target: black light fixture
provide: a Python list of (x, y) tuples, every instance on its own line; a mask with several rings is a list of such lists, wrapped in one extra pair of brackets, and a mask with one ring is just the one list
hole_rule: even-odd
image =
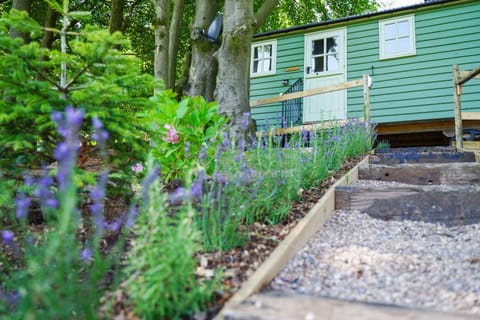
[(285, 79), (284, 81), (283, 79), (283, 84), (284, 86), (288, 86), (289, 84), (289, 79)]
[(203, 36), (210, 42), (212, 43), (216, 42), (220, 35), (222, 31), (223, 25), (223, 15), (218, 15), (213, 21), (210, 25), (206, 33), (204, 29), (196, 29), (196, 31), (200, 33)]

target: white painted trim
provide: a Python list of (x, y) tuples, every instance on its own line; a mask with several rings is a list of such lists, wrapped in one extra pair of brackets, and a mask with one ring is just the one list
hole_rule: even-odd
[[(415, 15), (406, 15), (408, 16), (395, 17), (397, 18), (382, 20), (378, 21), (379, 27), (379, 56), (380, 60), (383, 60), (416, 55), (416, 40)], [(410, 51), (401, 53), (387, 54), (385, 52), (384, 29), (386, 24), (393, 23), (397, 23), (400, 21), (404, 21), (407, 20), (409, 24), (409, 33)]]
[[(271, 75), (275, 75), (276, 73), (277, 51), (277, 40), (275, 39), (266, 41), (252, 43), (251, 47), (250, 64), (250, 77), (252, 78), (266, 76)], [(272, 45), (272, 70), (265, 72), (260, 72), (254, 73), (253, 70), (253, 65), (254, 61), (253, 57), (254, 53), (254, 48), (260, 46), (264, 46), (266, 45)]]

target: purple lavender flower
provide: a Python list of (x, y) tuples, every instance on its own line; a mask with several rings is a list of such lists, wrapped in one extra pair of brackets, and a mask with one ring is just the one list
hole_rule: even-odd
[(92, 191), (91, 190), (90, 196), (92, 200), (92, 204), (90, 206), (90, 212), (92, 215), (95, 224), (97, 228), (97, 235), (101, 234), (103, 230), (104, 220), (103, 213), (104, 209), (105, 187), (108, 180), (108, 171), (104, 171), (100, 176), (96, 185)]
[(147, 203), (148, 199), (148, 194), (150, 187), (155, 181), (158, 178), (159, 174), (160, 171), (158, 167), (154, 167), (151, 171), (145, 178), (143, 181), (142, 185), (143, 195), (143, 202), (146, 203)]
[(250, 113), (248, 112), (244, 112), (240, 124), (240, 129), (243, 131), (247, 131), (249, 129), (250, 123)]
[(131, 205), (128, 212), (127, 217), (125, 224), (128, 228), (132, 228), (134, 225), (136, 217), (138, 213), (138, 209), (136, 205)]
[(191, 188), (190, 189), (190, 197), (193, 199), (201, 199), (203, 196), (203, 186), (205, 178), (205, 172), (202, 170), (197, 178), (192, 184)]
[(207, 152), (206, 147), (204, 146), (202, 146), (199, 154), (199, 159), (201, 163), (205, 163)]
[(27, 215), (28, 211), (28, 209), (31, 203), (30, 199), (26, 196), (24, 192), (20, 191), (17, 195), (15, 199), (16, 205), (16, 218), (21, 219)]
[(70, 180), (71, 171), (75, 164), (75, 160), (80, 147), (79, 133), (85, 112), (82, 110), (77, 110), (70, 106), (66, 108), (63, 116), (57, 112), (54, 112), (51, 117), (57, 124), (57, 130), (64, 139), (64, 141), (59, 144), (54, 151), (54, 156), (58, 163), (57, 179), (59, 183), (59, 187), (60, 191), (64, 190)]
[(116, 219), (109, 223), (105, 223), (105, 227), (109, 230), (113, 232), (117, 232), (121, 228), (122, 224), (122, 218), (116, 218)]
[(80, 253), (80, 257), (82, 261), (87, 262), (92, 258), (93, 253), (92, 249), (88, 248), (84, 248)]
[(53, 183), (53, 179), (50, 177), (48, 169), (45, 166), (43, 169), (44, 172), (42, 176), (38, 179), (36, 187), (34, 193), (35, 196), (39, 197), (42, 207), (57, 208), (58, 204), (57, 200), (53, 192), (51, 191), (51, 187)]
[(228, 133), (226, 132), (223, 133), (223, 138), (221, 144), (221, 146), (225, 149), (223, 150), (228, 150), (228, 149), (230, 145), (229, 136), (228, 138)]
[(13, 232), (9, 230), (3, 230), (1, 233), (2, 241), (7, 244), (11, 243), (14, 239), (14, 235), (15, 236)]

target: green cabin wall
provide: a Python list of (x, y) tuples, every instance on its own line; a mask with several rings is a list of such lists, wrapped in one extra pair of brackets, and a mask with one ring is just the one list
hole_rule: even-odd
[[(364, 73), (371, 74), (373, 79), (373, 86), (371, 90), (371, 115), (374, 122), (383, 123), (450, 118), (454, 116), (452, 65), (457, 63), (461, 70), (469, 70), (480, 65), (480, 0), (466, 3), (453, 3), (438, 7), (434, 6), (420, 10), (395, 12), (395, 14), (381, 15), (358, 21), (354, 20), (346, 24), (335, 24), (307, 30), (301, 33), (279, 35), (270, 39), (277, 39), (277, 71), (275, 75), (255, 78), (251, 78), (250, 93), (250, 100), (275, 96), (289, 89), (282, 84), (287, 78), (291, 84), (303, 76), (304, 54), (304, 35), (308, 33), (327, 30), (345, 26), (347, 30), (347, 81), (361, 78)], [(386, 60), (379, 60), (379, 20), (410, 14), (414, 14), (416, 31), (416, 55)], [(462, 111), (480, 111), (480, 79), (473, 79), (464, 85), (462, 99)], [(281, 103), (252, 108), (252, 115), (261, 129), (268, 117), (269, 125), (280, 126)], [(347, 117), (352, 118), (363, 117), (363, 88), (351, 88), (347, 94)], [(299, 67), (299, 71), (287, 72), (285, 69), (291, 67)], [(261, 41), (269, 39), (263, 37)]]

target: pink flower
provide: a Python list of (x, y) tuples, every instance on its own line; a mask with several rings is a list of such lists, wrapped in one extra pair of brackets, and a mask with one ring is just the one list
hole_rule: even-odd
[(132, 171), (137, 174), (138, 173), (142, 172), (143, 171), (143, 167), (141, 163), (136, 163), (135, 165), (131, 167)]
[(173, 144), (177, 143), (179, 140), (179, 136), (176, 130), (173, 126), (169, 124), (165, 124), (163, 128), (167, 129), (167, 137), (164, 137), (163, 140), (167, 142), (169, 142)]

